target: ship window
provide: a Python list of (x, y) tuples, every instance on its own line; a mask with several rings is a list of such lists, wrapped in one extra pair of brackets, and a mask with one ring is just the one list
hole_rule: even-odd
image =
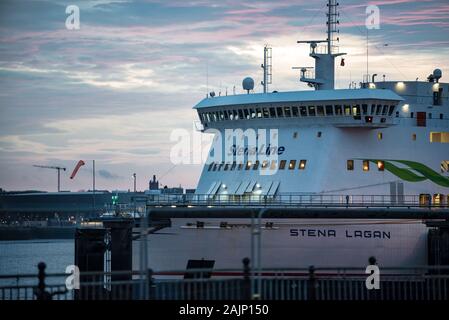
[(395, 107), (396, 106), (392, 105), (389, 107), (389, 110), (388, 115), (391, 116), (393, 114)]
[(268, 118), (269, 116), (269, 112), (267, 108), (263, 108), (263, 116), (264, 118)]
[(382, 110), (382, 105), (378, 104), (380, 105), (377, 105), (376, 111), (376, 115), (380, 115)]
[(208, 171), (211, 171), (212, 167), (214, 166), (214, 162), (213, 162), (209, 164)]
[(269, 108), (270, 112), (270, 117), (275, 118), (276, 116), (276, 112), (274, 107), (270, 107), (272, 108)]
[(308, 106), (309, 116), (314, 116), (316, 115), (315, 110), (315, 106)]
[(284, 170), (286, 165), (286, 160), (281, 160), (279, 165), (279, 169), (282, 170)]
[(445, 160), (441, 162), (441, 171), (442, 173), (447, 172), (449, 172), (449, 160)]
[(293, 134), (293, 138), (296, 139), (298, 136), (298, 132), (294, 132)]
[(243, 168), (243, 163), (239, 163), (238, 166), (238, 170), (242, 170)]
[(362, 104), (362, 111), (363, 115), (367, 115), (368, 105), (366, 104)]
[(235, 163), (237, 162), (233, 162), (230, 169), (231, 171), (235, 170), (237, 164)]
[(396, 117), (399, 117), (399, 111), (396, 111)]
[(262, 118), (262, 113), (260, 108), (258, 108), (256, 109), (257, 113), (257, 118)]
[(380, 131), (377, 135), (378, 140), (382, 140), (383, 139), (383, 135)]
[(276, 108), (277, 114), (278, 117), (283, 117), (283, 112), (282, 107), (278, 107)]
[(284, 107), (284, 111), (285, 117), (291, 117), (290, 107)]
[(217, 169), (217, 165), (215, 162), (213, 166), (213, 171), (216, 171)]
[(338, 115), (342, 115), (342, 106), (340, 105), (336, 105), (335, 108), (335, 114)]
[(303, 170), (305, 169), (307, 160), (300, 160), (299, 166), (299, 170)]
[(226, 111), (224, 111), (224, 116), (225, 120), (228, 120), (229, 119), (228, 112)]
[(443, 119), (443, 115), (444, 114), (440, 113), (440, 119)]
[(270, 170), (276, 170), (277, 165), (277, 161), (276, 160), (272, 160), (271, 163)]
[(243, 112), (243, 110), (241, 109), (238, 110), (239, 119), (244, 119)]
[(432, 113), (429, 113), (428, 116), (429, 119), (432, 119)]
[(324, 116), (324, 107), (322, 106), (317, 106), (317, 115), (320, 116)]
[(414, 132), (414, 134), (412, 134), (412, 140), (415, 141), (416, 141), (417, 136)]
[(244, 118), (246, 119), (250, 119), (249, 113), (248, 109), (245, 109), (243, 110), (244, 114)]
[(369, 160), (363, 160), (363, 171), (369, 171)]
[(256, 111), (255, 113), (254, 109), (249, 109), (249, 113), (251, 114), (251, 119), (254, 119), (256, 116)]
[(431, 132), (430, 135), (430, 142), (433, 143), (449, 143), (449, 132)]
[(332, 116), (333, 114), (333, 106), (331, 105), (326, 105), (326, 115), (328, 116)]
[(303, 116), (307, 116), (307, 108), (305, 106), (301, 106), (300, 109), (300, 115)]
[(221, 162), (218, 168), (217, 171), (220, 171), (224, 165), (223, 161), (222, 164)]
[(354, 160), (347, 160), (347, 170), (351, 171), (354, 170)]
[(291, 170), (295, 169), (296, 165), (296, 160), (290, 160), (288, 169)]
[(245, 168), (245, 170), (249, 170), (251, 168), (252, 164), (252, 162), (251, 161), (247, 161)]
[(294, 117), (298, 117), (299, 115), (298, 107), (297, 106), (293, 106), (292, 109), (292, 116)]
[(389, 106), (388, 105), (384, 105), (382, 112), (382, 115), (386, 115), (388, 111)]
[(344, 108), (344, 115), (348, 116), (351, 115), (351, 106), (347, 105), (345, 105)]
[(263, 169), (267, 168), (268, 164), (268, 161), (266, 160), (265, 159), (262, 163), (261, 168)]
[(414, 112), (411, 112), (410, 115), (411, 118), (414, 118)]
[(321, 138), (322, 134), (322, 132), (320, 131), (317, 132), (317, 137), (320, 138)]
[(259, 160), (256, 160), (253, 167), (253, 170), (257, 170), (259, 168), (259, 164), (260, 164)]
[(224, 166), (224, 171), (228, 171), (229, 167), (229, 163), (226, 163)]
[(353, 105), (352, 109), (354, 117), (355, 116), (360, 116), (360, 106), (358, 105)]
[(234, 120), (238, 120), (238, 115), (237, 110), (233, 110)]
[(216, 122), (220, 121), (220, 116), (219, 112), (215, 112), (216, 121), (218, 121)]
[(384, 161), (379, 160), (378, 162), (377, 160), (377, 166), (379, 171), (384, 171), (384, 167), (385, 167)]
[(374, 115), (376, 106), (377, 105), (373, 104), (371, 106), (371, 115)]

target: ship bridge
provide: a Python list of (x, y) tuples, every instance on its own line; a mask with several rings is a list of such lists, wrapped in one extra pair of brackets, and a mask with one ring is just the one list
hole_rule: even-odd
[(371, 89), (343, 89), (337, 90), (302, 91), (264, 93), (224, 96), (205, 98), (194, 107), (197, 111), (204, 130), (210, 128), (220, 129), (236, 127), (244, 127), (258, 125), (268, 126), (287, 125), (311, 125), (315, 124), (330, 125), (340, 127), (375, 128), (387, 127), (394, 124), (394, 111), (403, 98), (391, 90)]

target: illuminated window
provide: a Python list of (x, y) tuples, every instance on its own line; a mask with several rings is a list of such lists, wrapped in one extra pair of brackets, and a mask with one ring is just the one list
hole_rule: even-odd
[(269, 162), (266, 160), (265, 159), (262, 163), (261, 168), (263, 169), (267, 168)]
[(300, 170), (304, 170), (306, 166), (306, 161), (308, 160), (300, 160), (299, 167)]
[(276, 170), (277, 165), (277, 161), (276, 160), (272, 160), (271, 163), (270, 170)]
[(296, 164), (296, 160), (290, 160), (288, 169), (291, 170), (295, 169)]
[(340, 105), (336, 105), (335, 108), (335, 115), (341, 115), (343, 114), (342, 110), (342, 106)]
[(262, 118), (262, 112), (260, 108), (258, 108), (256, 109), (257, 117), (258, 118)]
[(363, 171), (369, 171), (369, 161), (367, 160), (363, 160)]
[(347, 170), (351, 171), (354, 170), (354, 160), (347, 160)]
[(279, 169), (282, 170), (285, 168), (286, 164), (286, 160), (281, 160), (279, 165)]
[(447, 172), (449, 172), (449, 160), (445, 160), (441, 162), (441, 171), (442, 173)]
[(251, 168), (252, 164), (252, 163), (253, 162), (249, 161), (246, 163), (245, 170), (249, 170)]
[(351, 106), (347, 105), (345, 105), (344, 108), (344, 115), (348, 116), (351, 115)]
[(269, 116), (269, 112), (267, 108), (263, 108), (262, 111), (263, 109), (263, 116), (264, 118), (268, 118)]
[(415, 132), (413, 135), (412, 133), (412, 140), (415, 141), (416, 141), (417, 136), (416, 136)]
[(253, 170), (257, 170), (259, 167), (259, 160), (256, 160), (253, 167)]
[(315, 106), (308, 106), (309, 116), (315, 116), (316, 114), (315, 110)]
[(290, 107), (284, 107), (284, 111), (285, 117), (291, 117), (291, 114)]
[(430, 135), (430, 142), (433, 143), (449, 143), (449, 132), (431, 132)]
[(379, 171), (384, 171), (384, 165), (385, 167), (384, 161), (379, 161), (381, 160), (377, 161), (377, 166)]
[(377, 135), (378, 140), (382, 140), (383, 139), (383, 135), (380, 131)]

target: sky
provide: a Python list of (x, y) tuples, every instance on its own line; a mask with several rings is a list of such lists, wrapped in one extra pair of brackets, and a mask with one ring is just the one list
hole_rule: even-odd
[[(297, 44), (296, 40), (326, 39), (326, 1), (290, 0), (128, 0), (47, 0), (1, 0), (0, 5), (0, 188), (7, 190), (56, 190), (57, 175), (55, 170), (36, 168), (34, 164), (67, 167), (61, 178), (62, 190), (89, 190), (92, 182), (92, 159), (96, 164), (96, 189), (127, 190), (133, 188), (133, 173), (137, 174), (137, 189), (148, 189), (148, 180), (156, 173), (162, 185), (195, 188), (201, 172), (202, 164), (172, 164), (170, 152), (176, 142), (170, 139), (174, 129), (182, 129), (193, 133), (197, 116), (192, 107), (212, 91), (223, 94), (243, 93), (241, 82), (244, 77), (251, 76), (258, 85), (262, 78), (263, 46), (268, 43), (273, 49), (273, 82), (269, 90), (308, 90), (307, 86), (299, 82), (299, 73), (291, 67), (313, 65), (307, 46)], [(379, 29), (369, 29), (369, 73), (385, 75), (387, 80), (423, 80), (437, 67), (443, 70), (443, 83), (449, 73), (449, 2), (445, 0), (388, 0), (370, 1), (340, 0), (339, 51), (347, 53), (344, 67), (336, 66), (336, 88), (347, 88), (351, 81), (360, 82), (366, 71), (366, 7), (375, 4), (379, 9)], [(66, 8), (70, 5), (78, 6), (80, 14), (79, 29), (66, 29)], [(87, 163), (72, 181), (69, 176), (77, 162), (82, 159)], [(256, 85), (255, 92), (261, 92), (262, 86)], [(203, 144), (207, 149), (207, 136)]]

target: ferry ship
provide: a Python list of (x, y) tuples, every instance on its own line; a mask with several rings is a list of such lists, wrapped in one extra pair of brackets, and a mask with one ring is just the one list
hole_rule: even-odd
[[(250, 78), (244, 79), (243, 86), (247, 94), (220, 96), (210, 95), (195, 106), (204, 132), (216, 134), (193, 199), (212, 208), (230, 204), (237, 208), (260, 203), (266, 206), (299, 205), (333, 205), (350, 206), (355, 203), (364, 206), (376, 205), (391, 208), (405, 206), (418, 211), (420, 206), (447, 206), (449, 199), (449, 84), (440, 82), (442, 71), (436, 68), (425, 81), (375, 81), (375, 77), (367, 76), (358, 88), (335, 89), (335, 60), (345, 54), (339, 52), (336, 39), (338, 10), (336, 0), (329, 0), (327, 16), (327, 40), (297, 41), (310, 45), (310, 57), (315, 60), (315, 69), (301, 68), (300, 81), (305, 82), (315, 90), (253, 93), (254, 81)], [(366, 267), (370, 257), (375, 257), (381, 267), (401, 267), (427, 265), (427, 228), (422, 219), (404, 220), (380, 219), (265, 219), (262, 215), (260, 265), (264, 268), (301, 268), (313, 265), (323, 267)], [(231, 214), (226, 218), (171, 218), (170, 224), (149, 234), (145, 246), (147, 253), (147, 265), (155, 270), (182, 270), (190, 266), (207, 265), (216, 269), (241, 268), (241, 258), (254, 256), (253, 230), (254, 222), (247, 218), (236, 218)], [(134, 243), (134, 264), (141, 265), (142, 240)], [(263, 86), (267, 89), (267, 73), (265, 69)]]

